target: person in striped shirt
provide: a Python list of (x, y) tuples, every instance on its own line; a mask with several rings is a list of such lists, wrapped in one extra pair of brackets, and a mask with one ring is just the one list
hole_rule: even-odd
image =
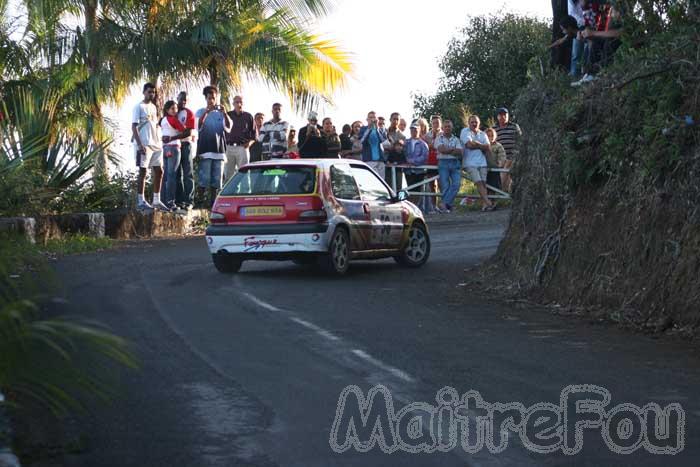
[[(493, 127), (497, 134), (497, 141), (504, 147), (506, 154), (506, 160), (503, 167), (510, 170), (518, 154), (518, 146), (519, 140), (522, 135), (522, 131), (518, 124), (510, 122), (509, 113), (508, 109), (503, 107), (496, 111), (498, 124)], [(509, 172), (501, 172), (503, 190), (511, 192), (511, 187), (512, 179)]]

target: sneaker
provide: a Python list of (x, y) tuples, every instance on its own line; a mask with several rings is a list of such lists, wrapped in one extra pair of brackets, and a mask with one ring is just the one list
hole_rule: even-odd
[(140, 211), (153, 210), (153, 206), (150, 205), (147, 201), (143, 200), (144, 201), (138, 201), (137, 204), (136, 209)]
[(583, 85), (584, 84), (589, 83), (598, 79), (598, 77), (594, 75), (586, 74), (584, 74), (584, 75), (580, 80), (572, 82), (571, 85), (573, 87), (578, 87)]
[(161, 202), (159, 201), (155, 202), (152, 204), (153, 209), (164, 212), (171, 212), (171, 208), (170, 208)]

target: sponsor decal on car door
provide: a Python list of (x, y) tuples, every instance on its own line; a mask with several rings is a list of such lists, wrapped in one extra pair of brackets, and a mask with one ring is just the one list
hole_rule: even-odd
[(370, 202), (370, 214), (372, 225), (372, 237), (371, 242), (374, 247), (383, 248), (397, 248), (400, 243), (403, 230), (402, 215), (401, 208), (399, 203), (391, 203), (383, 201)]

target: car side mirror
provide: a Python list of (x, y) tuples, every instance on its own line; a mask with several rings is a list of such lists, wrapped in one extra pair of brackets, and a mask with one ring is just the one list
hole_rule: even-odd
[(402, 190), (398, 192), (396, 198), (397, 202), (401, 202), (407, 200), (409, 196), (408, 197), (408, 193), (404, 190)]

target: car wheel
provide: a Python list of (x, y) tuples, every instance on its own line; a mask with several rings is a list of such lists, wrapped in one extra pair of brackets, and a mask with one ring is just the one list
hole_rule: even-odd
[(401, 265), (407, 267), (421, 267), (427, 260), (430, 253), (430, 239), (426, 228), (421, 222), (414, 222), (409, 229), (408, 240), (400, 254), (394, 258)]
[(224, 253), (217, 253), (212, 255), (213, 262), (216, 268), (219, 272), (228, 274), (237, 273), (240, 269), (242, 264), (242, 260), (238, 257), (236, 255)]
[(330, 241), (328, 254), (319, 258), (319, 265), (326, 271), (339, 275), (345, 274), (349, 268), (350, 256), (350, 245), (348, 231), (344, 228), (337, 226)]

